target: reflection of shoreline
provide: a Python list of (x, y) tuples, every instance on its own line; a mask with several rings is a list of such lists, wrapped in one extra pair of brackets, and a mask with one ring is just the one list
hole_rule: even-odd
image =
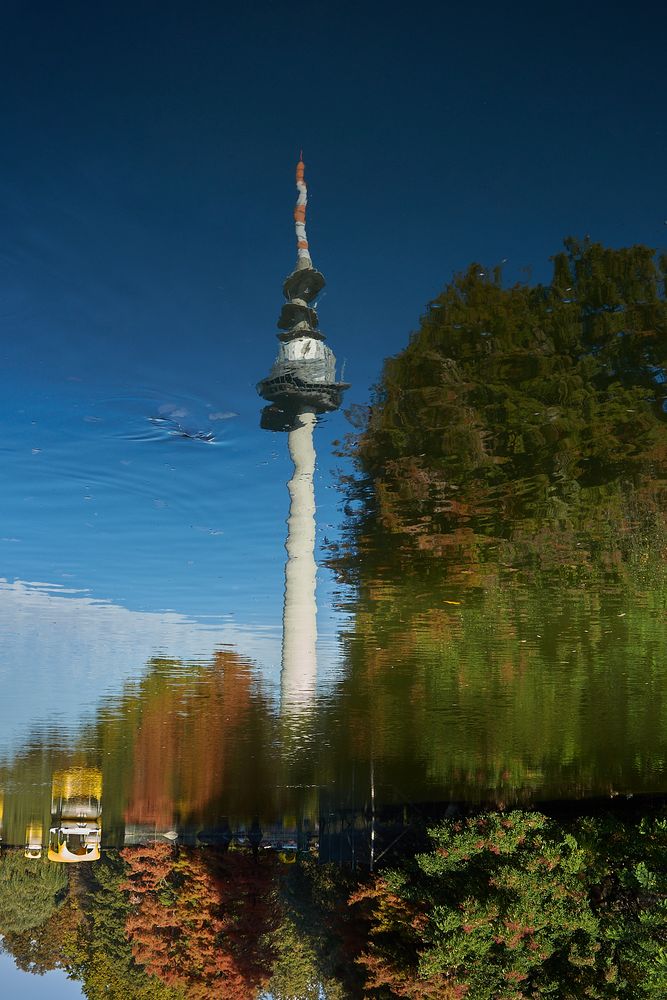
[[(106, 837), (115, 844), (122, 825), (153, 823), (160, 831), (215, 827), (222, 817), (299, 818), (316, 806), (317, 790), (331, 790), (346, 809), (368, 803), (369, 758), (373, 759), (378, 817), (385, 802), (405, 797), (416, 803), (445, 800), (528, 805), (547, 799), (664, 792), (664, 675), (665, 590), (618, 592), (505, 586), (472, 596), (453, 592), (449, 581), (416, 590), (409, 580), (361, 598), (355, 629), (343, 638), (347, 671), (311, 711), (303, 678), (296, 674), (293, 708), (278, 717), (275, 685), (267, 688), (255, 663), (228, 648), (204, 662), (152, 658), (117, 697), (100, 697), (97, 719), (69, 715), (68, 728), (42, 727), (0, 771), (6, 837), (22, 842), (27, 826), (40, 817), (45, 831), (50, 823), (38, 797), (49, 792), (52, 772), (76, 766), (97, 767), (104, 772)], [(46, 658), (42, 676), (54, 710), (58, 709), (57, 675)], [(58, 631), (46, 613), (38, 621), (49, 642)], [(76, 599), (51, 598), (51, 605), (76, 607)], [(25, 642), (35, 648), (28, 621)]]
[(208, 663), (219, 647), (238, 648), (242, 656), (256, 664), (267, 682), (277, 684), (280, 641), (279, 629), (259, 629), (231, 624), (206, 626), (177, 613), (137, 612), (53, 585), (12, 581), (0, 580), (0, 632), (3, 636), (3, 706), (0, 712), (0, 756), (24, 744), (27, 732), (40, 728), (66, 727), (69, 731), (78, 730), (84, 718), (90, 718), (101, 696), (117, 693), (125, 682), (142, 678), (148, 662), (157, 657), (195, 663)]
[(317, 632), (316, 583), (317, 566), (314, 555), (316, 524), (315, 520), (314, 473), (316, 457), (313, 440), (313, 432), (316, 420), (313, 410), (304, 410), (297, 416), (288, 436), (288, 446), (294, 466), (294, 474), (288, 485), (291, 500), (288, 520), (287, 559), (285, 570), (285, 585), (281, 687), (281, 710), (302, 709), (313, 703), (317, 680)]

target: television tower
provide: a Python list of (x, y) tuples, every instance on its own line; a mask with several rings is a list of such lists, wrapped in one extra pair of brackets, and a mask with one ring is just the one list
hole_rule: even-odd
[(278, 322), (280, 344), (277, 357), (268, 376), (257, 384), (258, 393), (269, 403), (262, 411), (261, 426), (265, 429), (288, 432), (288, 447), (294, 466), (293, 476), (288, 485), (290, 496), (285, 577), (281, 687), (282, 709), (298, 711), (313, 703), (317, 674), (316, 647), (316, 620), (315, 501), (313, 480), (316, 458), (313, 435), (318, 413), (337, 410), (348, 384), (336, 381), (336, 359), (320, 330), (314, 300), (325, 285), (324, 276), (314, 268), (310, 254), (305, 225), (307, 196), (303, 162), (301, 158), (296, 169), (297, 202), (294, 213), (297, 247), (296, 267), (283, 284), (285, 300)]

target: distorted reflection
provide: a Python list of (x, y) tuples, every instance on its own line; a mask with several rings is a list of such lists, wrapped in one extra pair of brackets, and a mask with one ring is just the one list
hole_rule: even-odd
[(48, 857), (50, 861), (74, 863), (85, 861), (96, 861), (100, 859), (102, 799), (102, 775), (99, 770), (91, 768), (79, 768), (55, 773), (53, 777)]
[(313, 437), (315, 414), (311, 411), (301, 411), (295, 419), (288, 436), (290, 454), (294, 464), (294, 474), (289, 483), (290, 505), (286, 546), (288, 556), (285, 569), (285, 582), (281, 684), (281, 707), (287, 713), (313, 705), (317, 679), (317, 624), (315, 540), (315, 500), (313, 479), (316, 459)]
[[(269, 402), (262, 424), (286, 432), (293, 467), (290, 495), (279, 684), (240, 631), (199, 633), (193, 657), (186, 622), (144, 615), (134, 629), (174, 627), (170, 656), (153, 640), (146, 661), (86, 716), (63, 691), (51, 718), (5, 755), (0, 766), (3, 850), (0, 862), (0, 934), (19, 967), (33, 973), (61, 967), (84, 984), (86, 995), (172, 1000), (213, 996), (311, 1000), (352, 998), (594, 996), (609, 1000), (665, 996), (667, 682), (666, 457), (664, 303), (651, 254), (570, 242), (556, 261), (552, 287), (509, 289), (476, 268), (455, 280), (431, 306), (406, 351), (387, 362), (372, 407), (351, 413), (357, 432), (341, 449), (356, 471), (339, 482), (345, 516), (342, 538), (327, 549), (328, 568), (339, 582), (341, 669), (328, 689), (318, 679), (314, 433), (319, 412), (339, 406), (344, 384), (335, 381), (335, 358), (308, 370), (286, 349), (259, 390)], [(289, 347), (322, 344), (312, 299), (324, 281), (303, 252), (287, 283), (280, 338)], [(101, 641), (88, 647), (90, 675), (100, 675), (108, 652)], [(105, 622), (116, 621), (119, 610), (106, 606)], [(51, 615), (56, 596), (37, 605)]]
[(25, 858), (39, 859), (42, 857), (43, 843), (43, 828), (40, 820), (33, 820), (28, 826), (26, 830), (25, 847)]
[(317, 628), (315, 538), (316, 533), (314, 481), (316, 457), (313, 438), (317, 414), (336, 410), (341, 405), (342, 395), (348, 384), (336, 381), (336, 359), (319, 328), (318, 315), (313, 301), (325, 286), (324, 276), (313, 267), (305, 226), (307, 199), (304, 164), (300, 159), (296, 171), (298, 198), (294, 213), (297, 247), (296, 267), (284, 282), (285, 302), (278, 321), (280, 349), (269, 376), (258, 384), (258, 392), (269, 404), (262, 412), (262, 426), (272, 431), (288, 431), (288, 446), (295, 472), (288, 485), (290, 499), (285, 576), (281, 701), (283, 711), (288, 714), (312, 706), (317, 682)]

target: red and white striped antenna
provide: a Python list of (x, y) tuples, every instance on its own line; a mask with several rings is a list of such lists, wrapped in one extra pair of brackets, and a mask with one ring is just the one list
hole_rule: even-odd
[(310, 256), (306, 228), (307, 186), (305, 180), (305, 165), (303, 161), (303, 152), (301, 149), (299, 161), (296, 168), (296, 185), (298, 193), (297, 200), (294, 211), (295, 228), (297, 245), (297, 269), (312, 268), (312, 261)]

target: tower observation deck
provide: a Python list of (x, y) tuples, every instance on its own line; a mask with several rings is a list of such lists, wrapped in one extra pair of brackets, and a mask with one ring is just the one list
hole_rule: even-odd
[(266, 429), (290, 431), (300, 413), (308, 411), (316, 414), (335, 410), (340, 406), (344, 390), (350, 387), (348, 383), (336, 380), (336, 359), (332, 351), (325, 343), (325, 335), (320, 331), (315, 301), (325, 284), (324, 276), (314, 268), (310, 255), (305, 226), (307, 191), (304, 175), (304, 163), (300, 159), (296, 169), (296, 182), (298, 194), (294, 215), (297, 244), (297, 261), (294, 271), (284, 280), (283, 291), (285, 299), (278, 321), (278, 338), (280, 343), (277, 357), (267, 377), (258, 383), (257, 392), (269, 403), (262, 411), (261, 425)]

